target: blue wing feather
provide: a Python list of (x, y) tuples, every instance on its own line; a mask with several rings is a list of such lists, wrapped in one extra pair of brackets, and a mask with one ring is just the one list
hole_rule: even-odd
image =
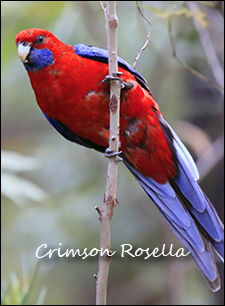
[[(183, 206), (180, 202), (177, 196), (173, 199), (169, 198), (171, 197), (166, 198), (159, 193), (154, 187), (154, 185), (141, 174), (131, 165), (125, 160), (124, 161), (125, 165), (128, 167), (131, 172), (137, 179), (142, 187), (148, 195), (153, 201), (166, 218), (172, 223), (177, 225), (175, 227), (180, 229), (180, 231), (183, 229), (188, 239), (195, 248), (200, 252), (204, 252), (204, 245), (201, 237), (198, 230), (191, 217), (187, 210), (185, 210)], [(161, 186), (161, 189), (165, 191), (167, 189), (172, 187), (167, 183)]]
[[(199, 173), (196, 165), (192, 157), (184, 145), (181, 141), (178, 136), (169, 124), (165, 121), (163, 117), (160, 117), (160, 122), (161, 122), (166, 126), (168, 127), (173, 137), (173, 145), (179, 153), (179, 157), (182, 158), (182, 159), (187, 167), (190, 171), (193, 178), (197, 181), (199, 178)], [(166, 135), (167, 136), (166, 132), (164, 131)]]
[(178, 179), (175, 181), (182, 193), (191, 204), (194, 207), (190, 209), (193, 214), (202, 226), (205, 227), (207, 226), (207, 233), (215, 240), (220, 242), (223, 237), (223, 232), (221, 228), (220, 224), (216, 218), (215, 215), (208, 204), (208, 200), (198, 185), (193, 179), (191, 181), (191, 174), (182, 160), (182, 165), (180, 162), (180, 171)]

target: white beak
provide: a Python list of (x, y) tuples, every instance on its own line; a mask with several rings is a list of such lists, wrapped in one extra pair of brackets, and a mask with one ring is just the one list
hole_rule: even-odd
[(19, 43), (18, 46), (18, 54), (22, 62), (26, 63), (27, 61), (26, 59), (29, 53), (31, 48), (30, 44), (23, 42), (24, 43)]

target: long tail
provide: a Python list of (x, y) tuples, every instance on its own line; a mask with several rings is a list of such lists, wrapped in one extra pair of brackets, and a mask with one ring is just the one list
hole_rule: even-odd
[(202, 191), (196, 181), (199, 178), (197, 169), (194, 162), (189, 153), (173, 130), (164, 119), (160, 118), (160, 122), (164, 132), (170, 145), (174, 149), (178, 170), (178, 174), (176, 178), (170, 179), (166, 184), (162, 185), (153, 180), (152, 178), (143, 176), (139, 171), (137, 171), (125, 158), (123, 162), (135, 177), (139, 183), (158, 208), (165, 218), (172, 230), (184, 246), (191, 254), (193, 258), (205, 276), (211, 289), (214, 291), (220, 290), (220, 279), (214, 257), (215, 251), (222, 260), (224, 259), (224, 236), (223, 225), (213, 206), (207, 197)]

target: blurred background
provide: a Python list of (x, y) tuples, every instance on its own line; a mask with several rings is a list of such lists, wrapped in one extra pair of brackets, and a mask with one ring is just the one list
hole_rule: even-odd
[[(53, 249), (61, 246), (61, 254), (67, 249), (99, 248), (99, 220), (94, 207), (102, 205), (108, 161), (99, 153), (71, 143), (62, 138), (49, 124), (38, 107), (26, 72), (18, 57), (14, 38), (20, 30), (36, 27), (47, 29), (68, 44), (83, 43), (106, 48), (105, 18), (98, 1), (1, 1), (2, 101), (2, 304), (21, 304), (37, 267), (36, 250), (42, 243)], [(200, 184), (214, 205), (222, 219), (224, 198), (223, 119), (223, 94), (220, 87), (223, 83), (224, 53), (224, 34), (223, 1), (143, 1), (139, 4), (145, 16), (152, 23), (150, 43), (141, 56), (136, 68), (147, 80), (165, 118), (175, 130), (191, 152), (198, 165), (201, 177)], [(177, 305), (223, 305), (223, 290), (212, 294), (191, 257), (163, 257), (147, 259), (115, 256), (111, 262), (108, 289), (108, 304), (139, 305), (162, 304)], [(120, 252), (122, 244), (132, 244), (135, 250), (139, 247), (143, 249), (174, 245), (175, 251), (182, 246), (169, 228), (159, 212), (124, 166), (119, 164), (118, 201), (112, 221), (112, 250)], [(92, 275), (97, 272), (98, 256), (86, 259), (53, 257), (43, 259), (37, 276), (27, 301), (30, 304), (86, 305), (95, 303), (95, 281)], [(135, 1), (117, 1), (117, 12), (119, 20), (118, 41), (118, 54), (132, 65), (145, 40), (150, 27), (138, 11)], [(196, 71), (214, 82), (204, 81), (184, 67), (181, 60)], [(218, 264), (221, 275), (223, 284), (222, 264)], [(169, 21), (173, 27), (168, 32)], [(173, 56), (174, 47), (178, 57)]]

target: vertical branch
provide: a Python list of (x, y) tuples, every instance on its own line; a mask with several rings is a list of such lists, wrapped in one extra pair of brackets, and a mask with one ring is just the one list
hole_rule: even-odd
[[(118, 157), (116, 154), (109, 158), (107, 176), (106, 187), (102, 209), (96, 208), (97, 212), (99, 213), (100, 227), (100, 249), (108, 250), (108, 253), (103, 253), (106, 255), (99, 256), (98, 273), (96, 277), (96, 305), (106, 305), (108, 275), (109, 271), (111, 250), (111, 241), (110, 224), (116, 199), (117, 176), (118, 166)], [(117, 35), (118, 21), (116, 13), (116, 1), (107, 1), (107, 9), (104, 11), (106, 19), (107, 41), (108, 54), (109, 74), (108, 78), (110, 81), (110, 100), (109, 104), (110, 112), (110, 128), (109, 151), (114, 152), (118, 152), (119, 148), (119, 123), (120, 95), (121, 83), (118, 78), (117, 48)]]

